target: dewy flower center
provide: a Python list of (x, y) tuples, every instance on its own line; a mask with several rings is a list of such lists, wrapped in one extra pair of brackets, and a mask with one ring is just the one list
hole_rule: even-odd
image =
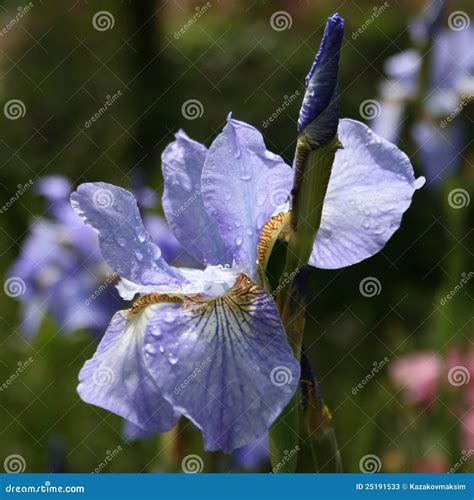
[(200, 271), (192, 269), (180, 269), (184, 277), (192, 283), (199, 282), (199, 287), (205, 295), (212, 297), (217, 297), (223, 295), (232, 288), (239, 274), (240, 274), (244, 271), (236, 267), (231, 267), (219, 265), (215, 266), (206, 266), (205, 271)]

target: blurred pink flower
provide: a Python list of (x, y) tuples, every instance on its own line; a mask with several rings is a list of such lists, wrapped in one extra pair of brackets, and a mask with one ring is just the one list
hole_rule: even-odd
[(438, 388), (441, 375), (443, 371), (443, 361), (434, 353), (426, 351), (427, 352), (414, 353), (406, 355), (393, 362), (389, 369), (389, 374), (393, 381), (402, 387), (404, 396), (408, 402), (414, 404), (429, 403), (432, 399)]
[(413, 465), (413, 472), (422, 473), (441, 473), (446, 472), (447, 468), (446, 458), (440, 454), (436, 454), (422, 459)]

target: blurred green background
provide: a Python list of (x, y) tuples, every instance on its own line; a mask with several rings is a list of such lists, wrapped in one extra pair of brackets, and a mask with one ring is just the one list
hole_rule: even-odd
[[(423, 7), (421, 1), (389, 2), (390, 8), (355, 40), (350, 36), (383, 1), (215, 1), (183, 35), (175, 35), (205, 2), (148, 0), (36, 3), (0, 40), (0, 103), (19, 98), (27, 106), (24, 118), (10, 121), (0, 113), (1, 196), (4, 204), (19, 185), (47, 174), (64, 174), (74, 183), (100, 180), (128, 187), (134, 174), (142, 171), (149, 186), (161, 193), (160, 153), (181, 127), (194, 139), (209, 144), (224, 124), (228, 112), (262, 130), (269, 149), (291, 162), (295, 146), (297, 118), (306, 74), (317, 50), (327, 16), (338, 10), (347, 22), (340, 77), (342, 116), (358, 119), (360, 102), (377, 96), (378, 83), (384, 78), (384, 59), (411, 46), (406, 23)], [(380, 254), (354, 267), (336, 271), (313, 270), (311, 277), (312, 294), (305, 342), (326, 402), (331, 409), (345, 471), (359, 472), (361, 458), (372, 453), (381, 459), (382, 471), (448, 470), (461, 459), (466, 448), (460, 423), (466, 411), (463, 387), (451, 387), (444, 376), (431, 402), (421, 405), (408, 404), (402, 390), (388, 377), (390, 364), (407, 353), (429, 350), (445, 355), (455, 344), (467, 353), (472, 347), (472, 282), (466, 286), (443, 308), (439, 302), (472, 267), (472, 211), (450, 209), (446, 194), (455, 186), (473, 187), (472, 104), (463, 118), (470, 128), (463, 170), (440, 188), (419, 191), (399, 230)], [(1, 294), (0, 381), (8, 379), (20, 361), (33, 357), (34, 361), (0, 396), (0, 462), (13, 453), (25, 457), (27, 472), (52, 471), (91, 472), (113, 452), (114, 457), (103, 471), (126, 472), (153, 471), (179, 471), (181, 458), (191, 452), (203, 455), (206, 471), (239, 471), (239, 466), (220, 453), (202, 454), (200, 435), (183, 421), (179, 440), (170, 435), (128, 444), (121, 437), (121, 418), (81, 402), (75, 391), (80, 366), (94, 352), (96, 341), (85, 331), (68, 337), (57, 335), (53, 320), (45, 321), (37, 338), (28, 342), (18, 333), (19, 309), (15, 299)], [(2, 277), (17, 255), (32, 220), (44, 213), (44, 201), (29, 190), (0, 219), (0, 248)], [(84, 125), (109, 96), (121, 90), (122, 97), (90, 128)], [(279, 9), (291, 13), (291, 28), (277, 32), (270, 27), (270, 16)], [(112, 29), (98, 32), (91, 23), (95, 12), (109, 10), (115, 22)], [(359, 283), (370, 275), (381, 282), (381, 294), (368, 298), (360, 294)], [(203, 115), (191, 121), (183, 116), (182, 105), (191, 98), (201, 102)], [(0, 24), (4, 26), (17, 14), (17, 2), (0, 2)], [(390, 361), (355, 395), (353, 389), (386, 356)], [(263, 124), (296, 90), (301, 95), (267, 126)], [(472, 0), (452, 2), (449, 9), (472, 11)], [(400, 147), (413, 156), (414, 147), (406, 133)], [(422, 174), (416, 157), (412, 159), (418, 176)], [(473, 469), (471, 458), (460, 470)], [(265, 462), (258, 470), (271, 470)]]

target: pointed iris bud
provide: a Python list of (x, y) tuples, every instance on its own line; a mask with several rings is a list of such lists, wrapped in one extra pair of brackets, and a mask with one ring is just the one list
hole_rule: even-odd
[(336, 136), (339, 116), (338, 72), (340, 51), (343, 37), (344, 21), (337, 13), (328, 18), (321, 44), (312, 66), (306, 78), (306, 89), (298, 121), (298, 134), (304, 134), (310, 143), (326, 144)]
[(344, 27), (344, 21), (337, 13), (328, 18), (320, 47), (306, 80), (306, 89), (298, 122), (298, 139), (295, 160), (295, 174), (292, 192), (292, 211), (290, 225), (293, 233), (290, 237), (286, 268), (288, 272), (307, 264), (316, 233), (320, 225), (323, 204), (336, 151), (341, 147), (337, 137), (339, 115), (338, 72), (340, 51), (342, 43)]

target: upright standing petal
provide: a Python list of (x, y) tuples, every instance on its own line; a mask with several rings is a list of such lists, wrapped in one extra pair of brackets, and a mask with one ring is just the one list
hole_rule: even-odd
[(246, 267), (250, 274), (254, 274), (256, 266), (256, 253), (259, 234), (265, 223), (274, 213), (277, 208), (286, 201), (290, 193), (292, 181), (292, 171), (279, 156), (267, 151), (261, 134), (253, 127), (243, 122), (229, 118), (221, 134), (214, 141), (209, 150), (202, 173), (203, 200), (207, 211), (216, 225), (228, 252), (238, 265)]
[(394, 145), (381, 138), (360, 122), (346, 119), (340, 121), (339, 135), (345, 148), (337, 152), (331, 175), (323, 209), (321, 225), (316, 237), (310, 262), (315, 267), (330, 269), (345, 267), (361, 261), (375, 254), (382, 249), (393, 234), (400, 226), (402, 215), (409, 206), (414, 192), (424, 184), (424, 178), (415, 179), (412, 166), (407, 156)]
[(182, 130), (176, 134), (176, 140), (167, 146), (162, 156), (162, 166), (164, 182), (163, 203), (163, 209), (169, 225), (174, 234), (186, 251), (192, 255), (202, 263), (216, 265), (232, 264), (231, 255), (225, 255), (225, 247), (213, 221), (209, 217), (205, 209), (202, 198), (202, 184), (201, 175), (207, 151), (204, 145), (190, 139)]
[(127, 311), (120, 311), (115, 314), (94, 356), (86, 362), (79, 375), (78, 393), (85, 402), (104, 408), (124, 418), (128, 421), (144, 430), (159, 432), (166, 432), (174, 426), (177, 420), (178, 416), (168, 402), (163, 399), (158, 388), (150, 376), (146, 367), (145, 356), (149, 355), (144, 348), (145, 329), (150, 329), (153, 335), (153, 323), (149, 323), (149, 310), (145, 308), (131, 318)]
[(101, 252), (105, 260), (115, 272), (133, 282), (143, 284), (179, 284), (185, 282), (183, 277), (169, 266), (162, 257), (159, 247), (151, 241), (150, 235), (144, 228), (134, 196), (130, 192), (110, 184), (100, 182), (82, 184), (71, 196), (71, 205), (86, 223), (98, 231)]
[(229, 452), (259, 438), (264, 434), (291, 398), (299, 381), (299, 364), (293, 355), (282, 326), (272, 297), (242, 275), (226, 295), (214, 299), (178, 304), (157, 304), (149, 307), (160, 331), (149, 332), (145, 343), (154, 355), (148, 359), (148, 369), (163, 392), (164, 397), (181, 413), (189, 418), (202, 430), (206, 449), (211, 451), (220, 449)]
[(339, 56), (343, 37), (344, 25), (343, 19), (337, 13), (328, 18), (320, 48), (309, 73), (306, 78), (306, 90), (298, 121), (298, 133), (304, 133), (313, 142), (324, 144), (333, 139), (336, 134), (339, 117), (339, 99), (337, 87), (338, 79)]

